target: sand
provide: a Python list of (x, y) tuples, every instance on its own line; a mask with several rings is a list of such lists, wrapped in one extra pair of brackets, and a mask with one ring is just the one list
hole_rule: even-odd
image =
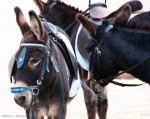
[[(28, 11), (32, 9), (34, 9), (38, 14), (38, 9), (33, 5), (32, 0), (4, 0), (0, 5), (0, 17), (1, 15), (0, 24), (0, 36), (1, 34), (0, 43), (0, 76), (1, 74), (0, 81), (0, 119), (25, 119), (25, 110), (20, 107), (16, 104), (15, 103), (13, 99), (13, 95), (10, 92), (11, 82), (10, 84), (8, 73), (8, 68), (7, 70), (9, 60), (11, 56), (18, 48), (20, 41), (22, 37), (21, 33), (17, 24), (16, 25), (16, 20), (14, 12), (14, 7), (17, 6), (21, 7), (25, 15), (27, 20), (29, 20), (28, 15)], [(108, 96), (109, 104), (107, 116), (107, 119), (150, 119), (150, 87), (147, 85), (145, 85), (138, 87), (131, 88), (127, 87), (120, 87), (110, 84), (109, 83)], [(67, 119), (87, 119), (87, 115), (85, 106), (83, 98), (83, 93), (81, 89), (78, 94), (74, 99), (68, 106)], [(84, 2), (83, 4), (79, 4), (74, 0), (64, 0), (67, 2), (73, 5), (75, 5), (84, 10), (87, 6), (88, 5), (88, 1), (86, 1), (86, 5), (84, 0), (80, 2)], [(108, 0), (110, 6), (112, 5), (115, 10), (121, 3), (122, 5), (125, 0), (118, 0), (114, 2), (114, 0)], [(148, 0), (140, 0), (145, 2), (145, 8), (149, 10), (150, 8), (148, 2)], [(135, 80), (127, 81), (123, 80), (123, 82), (133, 83), (133, 82), (137, 83), (138, 81), (139, 80)]]

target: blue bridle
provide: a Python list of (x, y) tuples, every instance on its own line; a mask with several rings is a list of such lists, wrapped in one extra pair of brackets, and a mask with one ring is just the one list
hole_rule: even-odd
[[(43, 78), (44, 75), (46, 71), (49, 72), (49, 65), (50, 49), (50, 45), (49, 40), (46, 45), (40, 44), (28, 43), (24, 43), (20, 44), (20, 47), (23, 47), (22, 51), (21, 51), (17, 60), (17, 68), (20, 69), (21, 69), (24, 63), (27, 49), (30, 48), (39, 48), (43, 49), (47, 51), (47, 55), (46, 58), (45, 58), (43, 63), (41, 72), (40, 77), (37, 81), (37, 85), (36, 86), (20, 87), (11, 87), (11, 93), (20, 93), (28, 91), (32, 91), (33, 92), (34, 90), (39, 88), (39, 85), (41, 85)], [(38, 90), (37, 92), (39, 92)]]

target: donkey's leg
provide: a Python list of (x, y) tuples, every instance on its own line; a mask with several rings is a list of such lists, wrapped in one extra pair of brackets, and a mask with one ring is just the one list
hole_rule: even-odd
[(95, 84), (94, 87), (94, 91), (97, 95), (98, 102), (97, 103), (97, 110), (99, 118), (100, 119), (106, 119), (107, 110), (108, 106), (107, 93), (107, 86), (103, 87), (101, 85), (97, 84)]
[(87, 86), (86, 82), (88, 78), (88, 72), (87, 71), (82, 69), (83, 68), (79, 68), (80, 76), (81, 81), (82, 79), (82, 86), (84, 97), (84, 101), (86, 106), (88, 117), (88, 119), (95, 119), (96, 117), (96, 105), (95, 100), (96, 96), (92, 89), (91, 89)]
[(106, 99), (100, 99), (100, 100), (97, 105), (97, 110), (99, 118), (100, 119), (106, 119), (107, 113), (108, 104), (108, 100)]
[(95, 119), (96, 117), (96, 101), (95, 103), (96, 96), (94, 92), (87, 86), (86, 82), (83, 82), (82, 86), (84, 95), (84, 99), (87, 111), (88, 115), (88, 119)]
[(93, 97), (95, 98), (90, 100), (95, 104), (96, 104), (96, 108), (99, 116), (99, 119), (106, 119), (107, 107), (108, 107), (107, 96), (107, 87), (104, 87), (100, 85), (100, 84), (95, 82), (94, 79), (88, 79), (90, 80), (86, 81), (87, 86), (91, 89), (96, 96)]

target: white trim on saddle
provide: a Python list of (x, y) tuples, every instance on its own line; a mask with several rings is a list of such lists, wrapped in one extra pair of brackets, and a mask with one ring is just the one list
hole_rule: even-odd
[(69, 40), (63, 33), (59, 32), (58, 31), (57, 36), (59, 36), (66, 45), (67, 49), (71, 52), (75, 59), (76, 59), (74, 51), (71, 44)]
[[(78, 79), (76, 79), (74, 78), (72, 82), (72, 83), (69, 93), (69, 97), (73, 97), (78, 93), (81, 88), (81, 86), (82, 82), (81, 82), (79, 74), (79, 69), (77, 72), (78, 77), (77, 75)], [(62, 38), (63, 41), (66, 45), (68, 50), (70, 50), (70, 51), (75, 58), (76, 59), (74, 51), (71, 44), (69, 40), (65, 35), (60, 32), (59, 31), (57, 35), (61, 38)], [(67, 66), (67, 68), (68, 70), (67, 69), (68, 72), (68, 74), (69, 75), (69, 71), (68, 71), (69, 70)], [(68, 81), (69, 80), (69, 76), (68, 76)]]
[(78, 93), (81, 88), (82, 84), (82, 82), (79, 77), (81, 77), (79, 75), (79, 71), (77, 71), (78, 79), (73, 79), (71, 87), (69, 93), (69, 97), (73, 97)]
[[(80, 79), (79, 73), (79, 69), (77, 72), (77, 75), (78, 79), (73, 78), (73, 79), (69, 93), (69, 97), (73, 97), (78, 93), (81, 88), (82, 83)], [(67, 49), (71, 52), (75, 59), (76, 59), (74, 51), (70, 42), (68, 38), (69, 37), (67, 37), (62, 33), (58, 31), (57, 30), (57, 34), (56, 35), (61, 38), (66, 45)], [(67, 72), (68, 76), (68, 81), (69, 79), (69, 70), (66, 64), (67, 71), (68, 73)]]
[(79, 64), (84, 70), (89, 71), (89, 61), (82, 56), (79, 51), (78, 46), (78, 40), (79, 34), (82, 28), (82, 27), (81, 23), (76, 34), (75, 43), (75, 52), (77, 59), (77, 60)]

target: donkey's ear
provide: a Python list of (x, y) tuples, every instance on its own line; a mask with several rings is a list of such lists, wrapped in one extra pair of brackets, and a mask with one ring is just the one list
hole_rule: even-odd
[(27, 22), (20, 8), (19, 7), (15, 7), (14, 9), (16, 16), (16, 20), (18, 24), (23, 35), (28, 31), (30, 30), (30, 27)]
[(33, 2), (37, 5), (40, 10), (40, 12), (44, 11), (44, 4), (47, 4), (45, 3), (41, 0), (33, 0)]
[(29, 13), (30, 20), (31, 28), (35, 35), (37, 36), (38, 40), (42, 40), (44, 35), (44, 29), (42, 24), (39, 18), (33, 10), (32, 9)]
[(112, 24), (117, 24), (121, 26), (126, 25), (128, 21), (130, 16), (131, 16), (132, 10), (131, 8), (127, 3), (116, 16), (114, 22), (113, 20), (114, 23)]
[(91, 37), (94, 37), (96, 34), (96, 29), (97, 29), (95, 25), (84, 16), (82, 14), (78, 13), (76, 16), (76, 20), (82, 24), (85, 29), (89, 32)]

